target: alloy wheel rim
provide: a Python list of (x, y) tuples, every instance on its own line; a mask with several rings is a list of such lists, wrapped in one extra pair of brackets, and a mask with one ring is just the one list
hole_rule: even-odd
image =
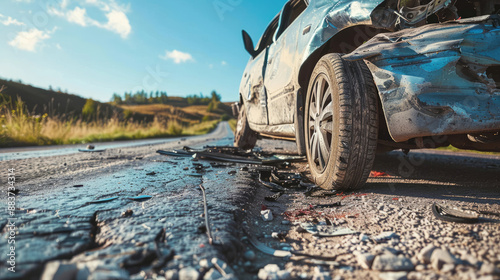
[(308, 141), (309, 145), (311, 158), (315, 165), (315, 168), (321, 172), (325, 170), (329, 160), (331, 151), (333, 123), (333, 108), (331, 87), (328, 83), (326, 75), (320, 74), (314, 83), (309, 104), (308, 128), (309, 132), (309, 137)]

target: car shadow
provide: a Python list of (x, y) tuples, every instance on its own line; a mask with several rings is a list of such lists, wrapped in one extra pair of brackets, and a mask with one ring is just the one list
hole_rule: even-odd
[(500, 160), (495, 157), (490, 157), (479, 155), (460, 155), (420, 152), (411, 153), (407, 155), (400, 152), (391, 152), (386, 154), (378, 155), (374, 165), (373, 170), (386, 173), (389, 177), (370, 177), (363, 191), (396, 196), (407, 196), (438, 199), (456, 201), (500, 204)]

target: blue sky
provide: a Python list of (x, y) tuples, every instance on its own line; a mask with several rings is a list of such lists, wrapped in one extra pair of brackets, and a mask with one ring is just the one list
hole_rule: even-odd
[(215, 90), (222, 95), (224, 101), (236, 101), (240, 79), (249, 56), (244, 49), (241, 37), (241, 29), (247, 30), (256, 43), (267, 25), (283, 6), (285, 0), (122, 0), (2, 0), (0, 4), (0, 66), (0, 77), (22, 81), (43, 88), (51, 87), (101, 101), (109, 101), (113, 93), (123, 93), (137, 90), (156, 91), (166, 91), (171, 97), (202, 93), (206, 95)]

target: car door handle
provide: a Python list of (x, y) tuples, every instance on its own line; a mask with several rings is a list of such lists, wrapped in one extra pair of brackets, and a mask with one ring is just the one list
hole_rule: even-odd
[(303, 35), (304, 35), (310, 32), (311, 28), (311, 25), (306, 26), (303, 30)]

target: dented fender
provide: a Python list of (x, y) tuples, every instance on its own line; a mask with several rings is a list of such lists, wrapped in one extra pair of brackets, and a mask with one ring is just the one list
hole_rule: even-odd
[(419, 28), (407, 29), (392, 33), (379, 34), (343, 58), (347, 60), (365, 60), (371, 71), (378, 90), (388, 128), (391, 136), (397, 143), (418, 137), (438, 135), (463, 134), (490, 131), (500, 131), (500, 17), (495, 15), (472, 18), (444, 23), (425, 25)]
[(303, 49), (302, 58), (299, 65), (303, 65), (306, 60), (316, 51), (322, 47), (326, 43), (335, 35), (346, 28), (358, 25), (377, 25), (372, 22), (372, 14), (377, 7), (384, 2), (384, 0), (368, 1), (362, 1), (342, 0), (338, 1), (332, 6), (332, 0), (311, 0), (308, 9), (314, 9), (314, 13), (308, 13), (308, 17), (303, 18), (303, 26), (310, 22), (317, 23), (316, 26), (311, 26), (311, 33), (308, 40), (302, 40), (303, 47), (299, 45), (299, 49)]

